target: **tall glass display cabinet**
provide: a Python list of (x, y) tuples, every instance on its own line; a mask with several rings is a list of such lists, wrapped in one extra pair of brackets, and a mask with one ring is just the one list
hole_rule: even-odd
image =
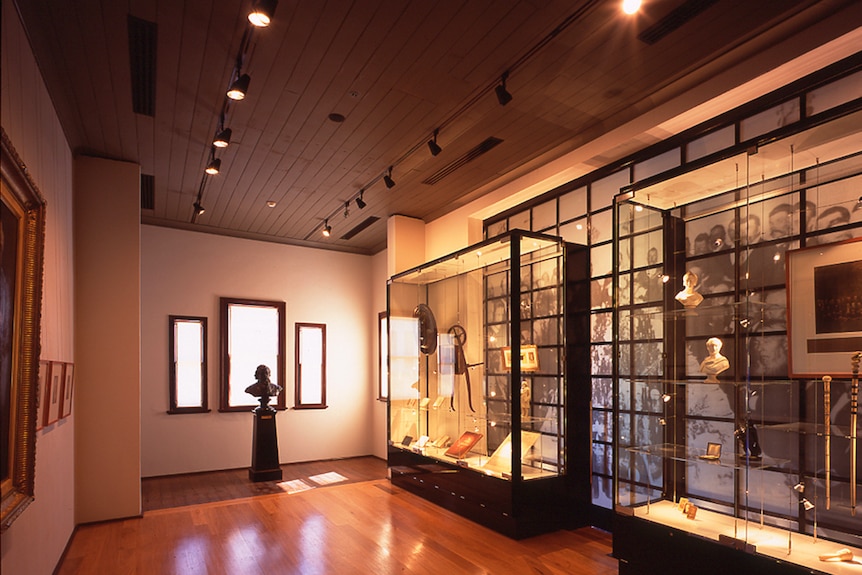
[[(752, 184), (727, 183), (728, 192), (712, 193), (705, 187), (686, 197), (682, 178), (637, 190), (625, 190), (615, 198), (614, 344), (613, 349), (615, 484), (614, 547), (620, 574), (719, 573), (862, 573), (862, 509), (857, 508), (856, 410), (859, 358), (853, 351), (861, 339), (839, 331), (862, 333), (862, 240), (806, 239), (806, 202), (812, 210), (839, 195), (829, 191), (826, 166), (814, 166)], [(833, 354), (819, 367), (808, 364), (827, 347)], [(744, 167), (757, 160), (743, 154), (727, 161)], [(836, 183), (844, 177), (836, 163)]]
[(392, 483), (515, 539), (585, 522), (589, 501), (589, 279), (588, 250), (551, 236), (515, 230), (392, 277), (388, 282), (389, 436), (388, 461)]

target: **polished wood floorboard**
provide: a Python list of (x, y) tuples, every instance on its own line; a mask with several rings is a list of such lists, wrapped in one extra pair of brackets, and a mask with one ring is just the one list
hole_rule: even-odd
[(516, 541), (485, 528), (392, 485), (386, 478), (365, 481), (334, 483), (290, 493), (286, 491), (243, 498), (148, 511), (138, 518), (79, 526), (56, 573), (60, 575), (271, 574), (321, 575), (328, 574), (378, 574), (611, 575), (618, 574), (617, 561), (610, 557), (612, 539), (608, 533), (590, 528), (558, 532)]
[(303, 487), (293, 482), (301, 481), (308, 485), (318, 487), (334, 472), (344, 477), (340, 484), (386, 478), (387, 468), (385, 460), (371, 456), (338, 459), (286, 464), (281, 465), (283, 477), (281, 481), (250, 482), (248, 476), (248, 468), (146, 478), (141, 481), (142, 499), (142, 510), (145, 511), (250, 497), (260, 495), (281, 493)]

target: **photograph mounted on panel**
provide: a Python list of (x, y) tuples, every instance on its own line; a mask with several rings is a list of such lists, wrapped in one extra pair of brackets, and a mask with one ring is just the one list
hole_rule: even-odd
[(833, 377), (850, 377), (850, 355), (862, 349), (862, 315), (859, 308), (859, 287), (862, 283), (862, 237), (850, 240), (789, 251), (787, 261), (788, 269), (787, 298), (790, 377), (796, 378), (829, 375)]

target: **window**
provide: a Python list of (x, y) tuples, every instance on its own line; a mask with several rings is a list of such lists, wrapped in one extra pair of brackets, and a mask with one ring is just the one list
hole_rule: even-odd
[(387, 400), (389, 395), (388, 388), (388, 329), (387, 312), (383, 311), (378, 313), (378, 339), (379, 361), (378, 400)]
[(168, 413), (197, 413), (208, 412), (207, 363), (207, 318), (170, 315), (169, 320), (170, 376), (170, 404)]
[(295, 409), (319, 409), (326, 408), (326, 324), (302, 323), (297, 323), (295, 327), (296, 331), (296, 342)]
[[(258, 405), (258, 399), (244, 391), (254, 383), (258, 365), (265, 365), (271, 370), (271, 382), (284, 387), (284, 362), (285, 302), (220, 298), (221, 391), (220, 396), (220, 411), (246, 411), (251, 407)], [(276, 409), (285, 409), (285, 393), (283, 388), (278, 396), (269, 400)]]

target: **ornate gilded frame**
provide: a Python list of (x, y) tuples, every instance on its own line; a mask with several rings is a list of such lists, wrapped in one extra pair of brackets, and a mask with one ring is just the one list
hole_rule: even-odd
[(12, 314), (3, 313), (0, 322), (0, 337), (4, 328), (12, 339), (1, 351), (0, 361), (10, 366), (0, 370), (0, 424), (9, 431), (1, 434), (8, 443), (2, 451), (9, 456), (0, 473), (0, 531), (5, 531), (34, 498), (35, 471), (36, 426), (38, 404), (38, 376), (40, 352), (40, 327), (46, 204), (4, 130), (0, 129), (0, 187), (1, 193), (0, 216), (5, 224), (14, 223), (14, 249), (9, 248), (9, 229), (4, 230), (3, 250), (0, 254), (0, 281), (5, 281), (9, 289)]

